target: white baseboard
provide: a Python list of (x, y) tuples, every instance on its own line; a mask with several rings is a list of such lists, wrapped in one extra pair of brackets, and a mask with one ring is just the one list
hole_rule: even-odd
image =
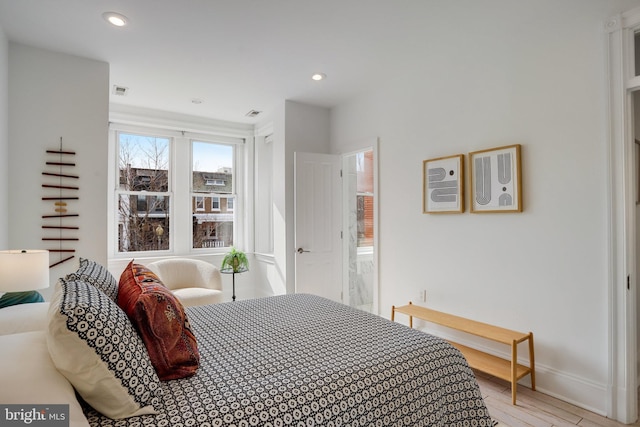
[[(607, 412), (606, 403), (608, 398), (606, 384), (600, 384), (584, 378), (569, 374), (547, 367), (536, 364), (536, 390), (540, 392), (587, 410), (603, 416), (607, 416)], [(530, 382), (521, 381), (524, 384), (530, 386)]]

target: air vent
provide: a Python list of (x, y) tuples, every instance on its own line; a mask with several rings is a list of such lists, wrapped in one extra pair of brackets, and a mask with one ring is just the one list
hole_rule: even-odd
[(126, 96), (126, 95), (128, 92), (129, 88), (121, 86), (115, 85), (114, 84), (112, 93), (115, 95), (120, 96)]
[(254, 117), (258, 116), (261, 112), (261, 111), (254, 110), (250, 110), (249, 112), (245, 114), (245, 116), (250, 117)]

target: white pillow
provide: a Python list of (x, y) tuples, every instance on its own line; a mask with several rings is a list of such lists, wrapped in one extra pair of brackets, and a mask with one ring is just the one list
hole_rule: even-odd
[(155, 414), (161, 402), (160, 382), (148, 355), (146, 348), (126, 315), (117, 304), (99, 289), (83, 281), (68, 281), (60, 278), (50, 303), (47, 342), (50, 355), (56, 368), (68, 379), (84, 400), (99, 412), (110, 418), (118, 419), (147, 414)]
[(0, 378), (2, 378), (2, 387), (0, 387), (0, 403), (5, 404), (31, 404), (36, 405), (59, 404), (69, 404), (70, 427), (84, 427), (89, 425), (77, 400), (74, 389), (64, 376), (59, 373), (53, 364), (47, 349), (45, 334), (42, 330), (31, 332), (0, 336)]
[(0, 309), (0, 335), (5, 335), (33, 331), (42, 331), (46, 329), (47, 321), (47, 314), (49, 306), (49, 302), (42, 302), (40, 303), (30, 303), (14, 305)]

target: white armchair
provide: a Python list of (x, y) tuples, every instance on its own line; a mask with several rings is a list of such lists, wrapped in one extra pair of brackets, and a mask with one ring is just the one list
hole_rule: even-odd
[(223, 298), (222, 289), (222, 282), (220, 272), (218, 268), (207, 262), (200, 260), (181, 258), (173, 258), (150, 263), (146, 266), (158, 276), (165, 286), (181, 301), (184, 306), (204, 305), (222, 302)]

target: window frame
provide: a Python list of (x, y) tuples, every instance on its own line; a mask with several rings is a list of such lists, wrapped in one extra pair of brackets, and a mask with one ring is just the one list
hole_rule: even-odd
[[(224, 186), (226, 185), (224, 180), (214, 179), (207, 179), (205, 185), (214, 187), (217, 186)], [(211, 180), (211, 184), (210, 182)]]
[[(209, 196), (211, 200), (211, 211), (214, 212), (219, 212), (221, 209), (221, 197), (218, 195), (211, 195), (213, 196)], [(216, 206), (217, 204), (217, 208)]]
[[(190, 170), (189, 174), (190, 180), (190, 193), (191, 197), (205, 196), (211, 199), (211, 213), (222, 213), (228, 211), (223, 211), (222, 199), (236, 198), (237, 173), (238, 157), (238, 145), (210, 137), (206, 138), (199, 138), (190, 138), (189, 144), (190, 156)], [(207, 179), (205, 182), (205, 187), (213, 187), (207, 192), (195, 192), (193, 180), (195, 171), (193, 170), (194, 158), (194, 146), (196, 143), (203, 144), (212, 144), (230, 147), (232, 150), (231, 183), (231, 192), (217, 192), (221, 189), (215, 187), (226, 186), (226, 180), (211, 177), (211, 181), (221, 181), (223, 184), (218, 184), (208, 185)], [(235, 211), (227, 212), (233, 215), (233, 223), (232, 228), (233, 244), (229, 246), (221, 246), (220, 250), (228, 251), (232, 246), (236, 246), (235, 243), (239, 229), (238, 224), (239, 218)], [(194, 240), (195, 236), (192, 229), (190, 247), (191, 251), (198, 253), (204, 250), (208, 251), (211, 248), (198, 248), (194, 247)], [(216, 199), (218, 207), (214, 207)], [(226, 167), (223, 167), (226, 173)]]
[[(195, 196), (195, 203), (194, 210), (197, 212), (205, 212), (206, 210), (206, 201), (208, 197), (203, 195), (204, 196)], [(201, 202), (201, 207), (200, 205)]]
[[(251, 152), (249, 144), (253, 145), (253, 131), (245, 126), (231, 123), (231, 127), (202, 125), (202, 132), (167, 129), (168, 124), (175, 125), (178, 121), (150, 120), (154, 125), (140, 125), (140, 117), (117, 114), (118, 120), (112, 120), (109, 127), (109, 173), (108, 228), (108, 251), (110, 259), (125, 259), (135, 257), (161, 258), (170, 255), (185, 255), (227, 253), (230, 247), (212, 248), (193, 248), (192, 205), (191, 171), (192, 167), (192, 140), (234, 145), (234, 163), (232, 167), (234, 171), (233, 194), (228, 195), (235, 198), (234, 221), (234, 247), (250, 252), (247, 233), (250, 229), (248, 224), (254, 214), (244, 211), (248, 199), (253, 196), (246, 184), (246, 175), (253, 166), (253, 160), (246, 154)], [(169, 208), (170, 228), (168, 233), (169, 249), (161, 251), (144, 251), (118, 252), (118, 225), (117, 204), (119, 181), (119, 144), (118, 133), (128, 133), (146, 136), (166, 137), (171, 138), (169, 160), (170, 164), (169, 181), (170, 204)], [(192, 123), (186, 128), (199, 128)]]
[[(173, 182), (172, 178), (173, 172), (173, 147), (175, 142), (172, 137), (161, 133), (120, 129), (114, 131), (115, 149), (115, 154), (114, 163), (111, 168), (115, 176), (116, 182), (114, 182), (114, 209), (109, 212), (112, 217), (116, 233), (113, 250), (117, 255), (126, 256), (145, 254), (159, 254), (166, 253), (171, 250), (172, 244), (172, 233), (174, 217), (173, 212), (174, 205), (173, 190)], [(121, 196), (136, 196), (136, 204), (140, 203), (140, 197), (147, 199), (148, 197), (163, 198), (168, 198), (169, 209), (163, 211), (168, 215), (169, 231), (164, 231), (165, 235), (168, 235), (168, 250), (163, 249), (143, 251), (119, 251), (120, 241), (119, 231), (121, 230), (119, 219), (119, 206)], [(132, 136), (159, 138), (168, 140), (167, 167), (167, 191), (131, 190), (133, 189), (120, 189), (120, 134), (134, 135)]]

